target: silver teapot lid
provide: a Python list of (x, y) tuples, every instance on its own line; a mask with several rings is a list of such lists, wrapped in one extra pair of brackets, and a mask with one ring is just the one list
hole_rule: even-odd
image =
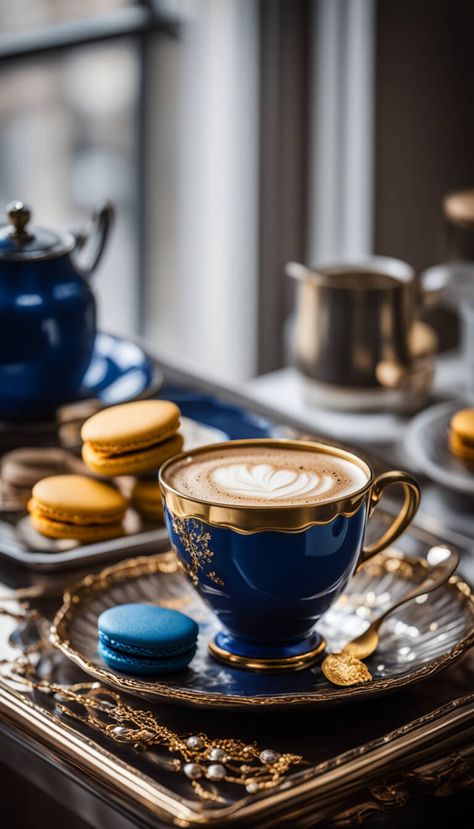
[(63, 236), (48, 229), (29, 224), (32, 214), (30, 208), (21, 201), (14, 201), (6, 206), (6, 213), (8, 220), (8, 224), (0, 225), (0, 260), (10, 260), (19, 261), (32, 259), (36, 260), (56, 257), (71, 250), (75, 244), (74, 236), (67, 234)]

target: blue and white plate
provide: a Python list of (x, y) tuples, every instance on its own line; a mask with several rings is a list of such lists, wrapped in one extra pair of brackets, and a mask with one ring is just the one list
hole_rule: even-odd
[(163, 376), (155, 361), (137, 344), (126, 338), (102, 332), (98, 332), (96, 339), (93, 355), (79, 394), (79, 398), (96, 398), (101, 400), (107, 405), (113, 405), (156, 393), (162, 384)]

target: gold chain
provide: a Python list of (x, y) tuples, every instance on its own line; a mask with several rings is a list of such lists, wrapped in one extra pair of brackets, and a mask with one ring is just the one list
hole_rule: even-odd
[[(203, 733), (182, 736), (160, 723), (153, 711), (131, 707), (121, 695), (94, 682), (79, 683), (65, 686), (39, 676), (30, 656), (41, 653), (51, 646), (41, 634), (36, 643), (22, 648), (22, 654), (13, 660), (0, 660), (0, 664), (8, 666), (10, 679), (31, 689), (54, 696), (58, 713), (94, 728), (117, 743), (129, 745), (137, 751), (144, 751), (159, 747), (167, 752), (166, 758), (160, 758), (161, 764), (170, 771), (185, 774), (199, 798), (216, 802), (227, 802), (216, 790), (215, 783), (225, 783), (244, 787), (247, 793), (253, 794), (279, 785), (291, 768), (304, 762), (301, 756), (288, 753), (279, 753), (271, 749), (261, 749), (255, 744), (232, 738), (212, 739)], [(17, 620), (45, 622), (36, 612), (24, 607), (22, 615), (0, 607), (0, 612)]]

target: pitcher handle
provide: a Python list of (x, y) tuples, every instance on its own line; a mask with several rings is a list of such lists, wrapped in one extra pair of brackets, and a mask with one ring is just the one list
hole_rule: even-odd
[(379, 539), (367, 547), (363, 547), (358, 565), (363, 563), (386, 548), (398, 538), (410, 524), (416, 514), (420, 501), (421, 494), (419, 485), (410, 475), (401, 471), (389, 471), (378, 476), (372, 486), (369, 503), (369, 517), (379, 502), (385, 489), (392, 485), (401, 485), (405, 494), (403, 506), (388, 528)]

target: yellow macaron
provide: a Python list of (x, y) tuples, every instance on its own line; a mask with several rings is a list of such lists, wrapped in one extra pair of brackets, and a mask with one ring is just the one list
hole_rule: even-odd
[(119, 536), (124, 532), (122, 523), (128, 504), (124, 496), (113, 487), (82, 475), (71, 474), (54, 476), (43, 479), (34, 485), (28, 506), (33, 526), (42, 534), (51, 538), (74, 539), (85, 543), (109, 539)]
[(177, 432), (180, 420), (180, 412), (177, 406), (169, 401), (147, 400), (128, 403), (106, 409), (94, 415), (85, 422), (80, 433), (84, 442), (82, 453), (84, 462), (95, 473), (107, 476), (133, 475), (148, 472), (158, 468), (164, 461), (181, 451), (183, 439)]
[(163, 509), (160, 489), (157, 476), (150, 478), (138, 478), (134, 483), (131, 494), (131, 501), (132, 505), (143, 518), (154, 522), (163, 523)]
[(462, 460), (470, 463), (474, 462), (474, 408), (467, 408), (459, 411), (452, 417), (450, 425), (449, 440), (449, 445), (452, 453)]

